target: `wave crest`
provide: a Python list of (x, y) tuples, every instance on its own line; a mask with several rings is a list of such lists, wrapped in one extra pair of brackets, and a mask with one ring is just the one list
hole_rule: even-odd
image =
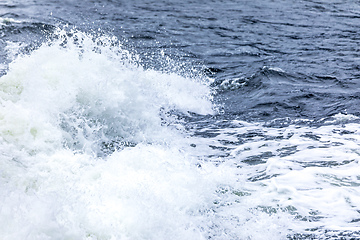
[[(108, 143), (151, 141), (156, 141), (165, 137), (157, 134), (163, 131), (164, 122), (171, 122), (173, 118), (166, 113), (174, 110), (186, 113), (190, 111), (200, 114), (213, 114), (210, 89), (201, 78), (189, 78), (173, 73), (166, 73), (142, 67), (138, 56), (124, 49), (116, 38), (105, 36), (96, 36), (76, 31), (67, 32), (63, 30), (58, 30), (49, 41), (27, 55), (18, 56), (9, 66), (8, 73), (0, 78), (0, 99), (2, 111), (4, 115), (1, 121), (1, 137), (7, 141), (14, 141), (10, 136), (16, 135), (15, 131), (21, 133), (17, 138), (16, 142), (24, 147), (30, 144), (23, 135), (39, 137), (38, 133), (48, 126), (48, 130), (59, 137), (41, 136), (43, 145), (45, 141), (59, 144), (59, 140), (69, 148), (79, 150), (98, 150)], [(9, 126), (8, 122), (23, 121), (23, 126)], [(11, 105), (16, 105), (19, 114), (14, 116), (7, 115), (14, 110)], [(30, 112), (29, 119), (24, 118), (22, 112)]]

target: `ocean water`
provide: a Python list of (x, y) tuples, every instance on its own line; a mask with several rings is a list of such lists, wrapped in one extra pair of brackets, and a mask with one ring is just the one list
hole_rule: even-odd
[(8, 240), (27, 239), (147, 240), (176, 239), (256, 240), (269, 239), (360, 239), (360, 90), (360, 52), (359, 48), (360, 2), (335, 0), (223, 1), (67, 0), (2, 0), (0, 4), (0, 239)]

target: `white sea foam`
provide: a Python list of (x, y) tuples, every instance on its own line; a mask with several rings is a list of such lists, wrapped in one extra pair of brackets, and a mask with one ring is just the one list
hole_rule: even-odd
[[(250, 193), (244, 195), (241, 200), (247, 204), (248, 209), (258, 209), (276, 216), (280, 213), (287, 213), (294, 218), (283, 226), (295, 233), (302, 233), (313, 234), (317, 238), (325, 238), (331, 235), (326, 236), (325, 231), (332, 231), (339, 232), (344, 231), (352, 232), (360, 230), (358, 224), (360, 203), (359, 178), (359, 150), (360, 141), (357, 122), (337, 125), (328, 125), (320, 127), (314, 127), (290, 125), (286, 128), (273, 128), (265, 127), (261, 124), (250, 124), (236, 121), (233, 128), (219, 130), (217, 138), (218, 142), (213, 139), (212, 146), (232, 148), (229, 158), (223, 161), (232, 162), (240, 168), (240, 174), (245, 175), (241, 189)], [(247, 137), (243, 144), (223, 144), (224, 141), (236, 143), (242, 137), (250, 134), (254, 137)], [(336, 115), (337, 119), (342, 119), (342, 115)], [(277, 222), (277, 227), (281, 224)]]
[[(115, 38), (96, 37), (78, 32), (59, 32), (52, 41), (44, 44), (28, 55), (18, 55), (10, 65), (6, 75), (0, 77), (0, 203), (0, 234), (5, 239), (209, 239), (286, 239), (287, 234), (307, 232), (322, 234), (325, 230), (359, 230), (357, 224), (359, 204), (358, 150), (360, 142), (357, 124), (329, 125), (318, 128), (292, 125), (286, 128), (270, 128), (258, 123), (232, 122), (233, 127), (225, 129), (202, 129), (219, 135), (211, 138), (192, 137), (178, 128), (170, 110), (208, 114), (213, 113), (210, 91), (203, 79), (189, 78), (172, 73), (144, 69), (138, 62), (136, 56), (123, 49)], [(242, 135), (247, 135), (244, 143)]]
[[(146, 70), (137, 63), (135, 56), (124, 50), (115, 39), (98, 38), (78, 32), (60, 32), (50, 41), (27, 55), (18, 55), (10, 65), (6, 75), (0, 77), (0, 203), (0, 234), (5, 239), (205, 239), (210, 236), (219, 239), (253, 235), (269, 222), (265, 221), (259, 225), (254, 219), (247, 221), (248, 215), (241, 211), (231, 220), (231, 202), (236, 195), (232, 194), (232, 189), (238, 185), (238, 178), (232, 166), (223, 165), (216, 167), (213, 163), (205, 161), (190, 145), (191, 140), (180, 130), (176, 130), (170, 111), (193, 112), (200, 114), (213, 114), (210, 90), (201, 78), (186, 78), (174, 73)], [(267, 230), (273, 236), (278, 236), (280, 229)]]
[(21, 21), (13, 19), (14, 18), (6, 18), (0, 17), (0, 26), (5, 24), (12, 23), (21, 23)]
[[(203, 239), (204, 231), (200, 226), (204, 220), (200, 212), (210, 208), (217, 181), (210, 181), (205, 171), (196, 167), (195, 160), (180, 151), (181, 147), (172, 146), (172, 142), (182, 138), (182, 134), (165, 125), (172, 123), (172, 117), (165, 113), (171, 110), (209, 114), (213, 113), (209, 88), (201, 80), (186, 78), (173, 73), (164, 73), (144, 69), (133, 60), (137, 58), (121, 48), (116, 39), (97, 38), (77, 32), (59, 32), (53, 41), (44, 44), (29, 55), (18, 56), (9, 66), (8, 73), (0, 78), (0, 126), (1, 170), (0, 175), (1, 187), (0, 228), (1, 236), (6, 239), (196, 239)], [(137, 146), (116, 151), (121, 142), (131, 142)], [(101, 158), (97, 157), (104, 148), (112, 148)]]
[(59, 33), (58, 40), (44, 45), (30, 54), (19, 57), (10, 64), (8, 73), (0, 79), (0, 84), (2, 103), (2, 136), (5, 140), (33, 150), (37, 149), (29, 139), (45, 142), (47, 147), (51, 141), (56, 145), (65, 140), (70, 147), (85, 149), (97, 141), (109, 141), (116, 140), (137, 142), (142, 141), (152, 141), (156, 138), (163, 138), (156, 133), (162, 131), (161, 120), (166, 117), (163, 113), (173, 109), (184, 112), (191, 111), (203, 114), (213, 113), (212, 106), (209, 100), (210, 92), (208, 87), (196, 80), (169, 73), (162, 73), (151, 70), (146, 70), (132, 60), (133, 56), (119, 46), (114, 46), (114, 41), (106, 38), (98, 39), (96, 43), (88, 36), (75, 31), (70, 38), (64, 33)]

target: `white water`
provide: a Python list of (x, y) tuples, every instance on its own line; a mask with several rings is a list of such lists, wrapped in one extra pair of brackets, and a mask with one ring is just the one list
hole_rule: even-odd
[[(133, 61), (134, 56), (115, 45), (116, 40), (104, 38), (93, 41), (91, 37), (75, 31), (73, 38), (64, 33), (59, 33), (56, 41), (45, 44), (29, 55), (20, 56), (10, 64), (8, 73), (0, 79), (1, 112), (0, 116), (1, 158), (0, 232), (3, 239), (167, 239), (171, 236), (194, 238), (200, 236), (198, 211), (210, 204), (206, 198), (213, 193), (216, 183), (208, 184), (207, 174), (195, 167), (195, 159), (186, 156), (175, 143), (181, 144), (183, 133), (165, 125), (164, 121), (171, 124), (172, 118), (165, 114), (168, 110), (191, 111), (203, 114), (212, 113), (209, 88), (199, 80), (187, 78), (174, 74), (145, 70)], [(102, 148), (129, 142), (138, 145), (107, 155), (102, 152)]]
[[(0, 239), (206, 239), (210, 236), (215, 239), (284, 239), (288, 234), (302, 232), (309, 228), (316, 228), (315, 233), (322, 234), (321, 229), (340, 230), (359, 230), (358, 223), (351, 220), (359, 218), (357, 210), (360, 206), (358, 151), (360, 140), (357, 130), (358, 124), (340, 124), (347, 116), (339, 115), (331, 125), (316, 128), (292, 126), (280, 129), (242, 122), (234, 122), (234, 128), (214, 130), (220, 135), (211, 139), (189, 136), (172, 115), (166, 114), (172, 110), (202, 114), (213, 114), (210, 90), (204, 79), (183, 77), (174, 73), (165, 73), (142, 68), (136, 56), (122, 49), (116, 39), (101, 38), (74, 32), (70, 34), (59, 32), (55, 39), (43, 45), (28, 55), (18, 55), (0, 81)], [(247, 158), (269, 152), (274, 155), (262, 164), (252, 165), (246, 163)], [(302, 164), (320, 161), (351, 162), (333, 167), (306, 167)], [(240, 144), (238, 135), (253, 132), (263, 132), (265, 137), (248, 138), (247, 142)], [(213, 150), (210, 146), (229, 147), (230, 157), (220, 157), (221, 151)], [(274, 176), (253, 182), (249, 180), (257, 175)], [(223, 140), (234, 141), (233, 145), (222, 144)], [(309, 133), (316, 135), (318, 139), (306, 137)], [(269, 140), (268, 136), (279, 137)], [(302, 221), (307, 217), (312, 221)], [(213, 154), (219, 157), (207, 157)]]
[[(243, 183), (241, 187), (244, 197), (238, 200), (244, 208), (261, 210), (275, 216), (281, 213), (286, 213), (295, 217), (283, 226), (294, 233), (310, 233), (320, 239), (335, 235), (334, 239), (339, 239), (339, 232), (348, 233), (358, 232), (360, 228), (359, 222), (360, 196), (360, 180), (359, 149), (360, 145), (359, 124), (348, 122), (358, 118), (351, 115), (338, 114), (326, 125), (319, 127), (312, 127), (292, 125), (285, 128), (276, 128), (266, 127), (262, 124), (252, 124), (240, 121), (233, 121), (233, 128), (213, 130), (203, 129), (218, 134), (212, 141), (212, 146), (229, 148), (230, 156), (226, 157), (227, 163), (231, 162), (238, 167)], [(278, 226), (277, 220), (269, 223)], [(216, 155), (216, 149), (212, 154)], [(356, 239), (359, 235), (353, 235)], [(244, 143), (239, 143), (245, 139)]]

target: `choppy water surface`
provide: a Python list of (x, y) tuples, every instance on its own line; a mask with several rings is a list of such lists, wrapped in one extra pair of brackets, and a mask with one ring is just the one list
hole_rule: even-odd
[(358, 29), (360, 25), (360, 2), (355, 1), (73, 1), (17, 0), (0, 2), (0, 236), (4, 239), (336, 239), (358, 239), (360, 235), (359, 95), (360, 59)]

